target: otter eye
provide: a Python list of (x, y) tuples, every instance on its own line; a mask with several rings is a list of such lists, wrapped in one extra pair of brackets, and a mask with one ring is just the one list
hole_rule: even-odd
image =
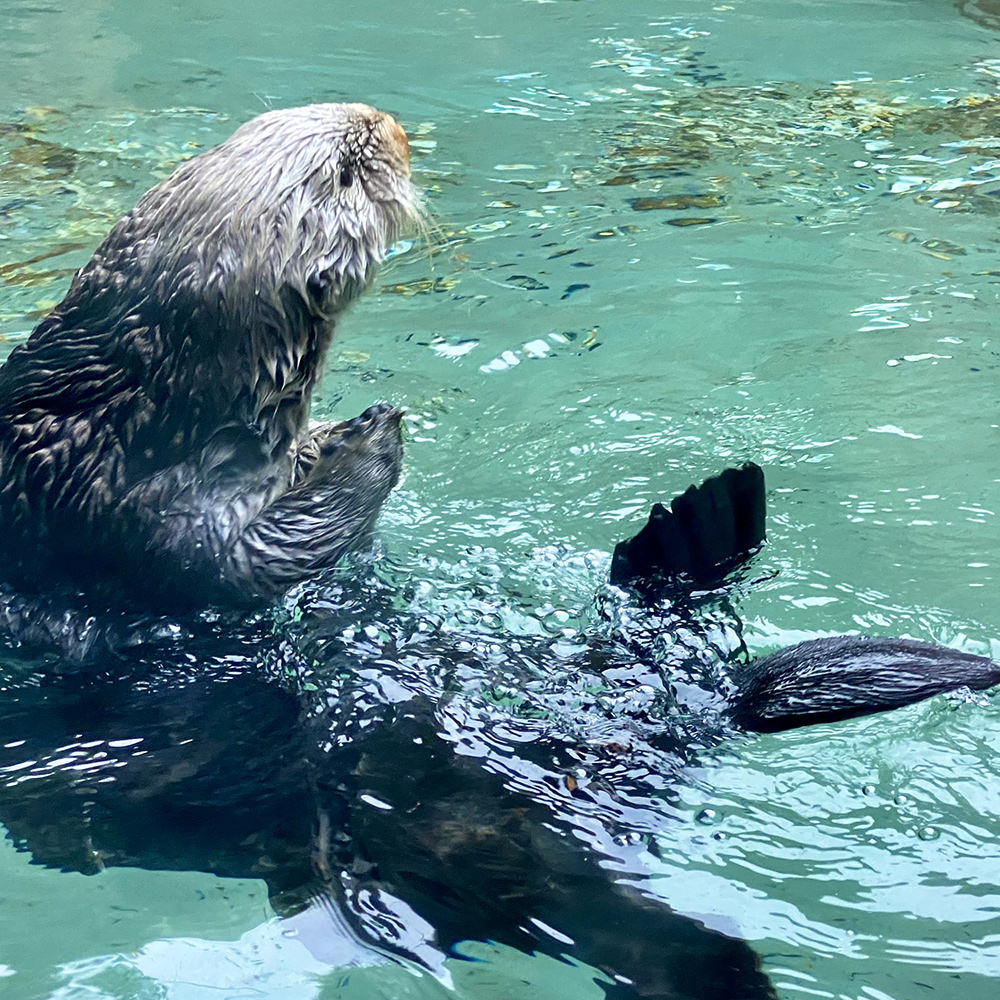
[(339, 183), (342, 188), (347, 188), (352, 185), (354, 178), (354, 174), (350, 167), (345, 165), (341, 167), (339, 175)]
[(309, 277), (307, 281), (307, 291), (314, 300), (320, 301), (324, 298), (325, 290), (325, 284), (321, 275), (316, 274)]

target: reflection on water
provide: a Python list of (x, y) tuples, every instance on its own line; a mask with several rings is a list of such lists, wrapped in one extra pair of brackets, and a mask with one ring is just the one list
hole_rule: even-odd
[[(372, 294), (345, 322), (317, 403), (318, 416), (358, 412), (375, 397), (405, 404), (411, 416), (407, 476), (381, 523), (383, 554), (357, 589), (317, 588), (281, 624), (223, 625), (133, 664), (119, 685), (51, 677), (51, 665), (3, 652), (3, 821), (42, 861), (105, 872), (89, 880), (27, 867), (24, 854), (0, 854), (5, 885), (30, 886), (0, 911), (4, 990), (21, 999), (89, 988), (104, 998), (257, 988), (264, 996), (601, 995), (594, 972), (515, 950), (560, 951), (558, 935), (589, 933), (589, 962), (602, 963), (599, 913), (586, 929), (536, 907), (538, 883), (508, 886), (502, 867), (477, 883), (464, 864), (481, 852), (611, 901), (640, 907), (643, 948), (684, 935), (718, 948), (719, 940), (681, 914), (749, 939), (782, 994), (994, 996), (996, 975), (997, 715), (988, 699), (941, 701), (861, 722), (719, 745), (709, 690), (737, 642), (729, 609), (709, 606), (690, 628), (675, 622), (617, 673), (585, 661), (579, 637), (629, 615), (602, 591), (610, 548), (651, 502), (741, 457), (763, 462), (772, 486), (770, 540), (738, 602), (753, 650), (843, 629), (936, 638), (973, 651), (997, 651), (996, 343), (998, 174), (996, 5), (984, 0), (955, 3), (692, 4), (533, 3), (408, 9), (374, 0), (360, 13), (326, 17), (294, 0), (276, 18), (265, 4), (129, 8), (92, 1), (70, 7), (7, 4), (0, 49), (15, 70), (0, 106), (0, 331), (7, 346), (26, 336), (110, 225), (159, 176), (264, 107), (357, 96), (398, 112), (413, 139), (414, 169), (439, 222), (433, 248), (401, 248)], [(333, 910), (305, 909), (295, 925), (269, 923), (263, 881), (285, 915), (315, 887), (317, 857), (349, 925), (330, 931)], [(496, 943), (458, 945), (479, 964), (441, 958), (410, 911), (428, 905), (452, 937), (488, 932)], [(372, 962), (371, 942), (422, 956), (435, 974), (418, 979)], [(513, 903), (474, 913), (470, 899), (509, 894), (547, 926), (521, 927)], [(117, 869), (118, 864), (213, 871), (231, 878)], [(612, 890), (601, 857), (635, 884)], [(636, 900), (636, 885), (673, 909)]]

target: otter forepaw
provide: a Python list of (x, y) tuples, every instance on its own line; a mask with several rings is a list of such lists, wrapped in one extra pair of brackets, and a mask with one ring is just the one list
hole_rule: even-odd
[(398, 448), (400, 422), (404, 411), (387, 403), (380, 403), (369, 407), (358, 416), (346, 421), (321, 423), (313, 429), (310, 436), (296, 446), (293, 458), (293, 486), (325, 477), (344, 463), (354, 461), (360, 454), (390, 443)]

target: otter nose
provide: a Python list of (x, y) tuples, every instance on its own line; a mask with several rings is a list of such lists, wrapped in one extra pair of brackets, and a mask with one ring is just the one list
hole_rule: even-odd
[(343, 431), (346, 436), (351, 437), (359, 434), (363, 435), (369, 433), (382, 423), (393, 422), (397, 424), (401, 421), (403, 414), (402, 410), (388, 403), (379, 403), (370, 406), (359, 415), (345, 422), (343, 426)]
[(409, 144), (407, 135), (401, 125), (389, 114), (364, 103), (328, 104), (339, 119), (347, 118), (347, 129), (350, 142), (361, 150), (372, 147), (371, 151), (379, 153), (381, 158), (389, 160), (398, 173), (408, 177), (410, 169)]
[(370, 406), (357, 417), (348, 422), (351, 425), (369, 425), (385, 419), (401, 419), (403, 411), (389, 403), (381, 402)]

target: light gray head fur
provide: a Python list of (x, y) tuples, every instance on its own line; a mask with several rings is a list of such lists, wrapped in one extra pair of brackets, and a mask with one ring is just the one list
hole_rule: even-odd
[(206, 295), (213, 288), (232, 301), (288, 286), (312, 302), (321, 284), (326, 294), (314, 303), (335, 314), (367, 284), (373, 269), (415, 211), (416, 200), (409, 178), (408, 144), (404, 132), (392, 118), (363, 104), (321, 104), (266, 113), (240, 127), (228, 141), (182, 165), (168, 178), (148, 192), (112, 232), (107, 245), (132, 245), (144, 255), (146, 266), (162, 265), (168, 275), (193, 254), (201, 270)]

